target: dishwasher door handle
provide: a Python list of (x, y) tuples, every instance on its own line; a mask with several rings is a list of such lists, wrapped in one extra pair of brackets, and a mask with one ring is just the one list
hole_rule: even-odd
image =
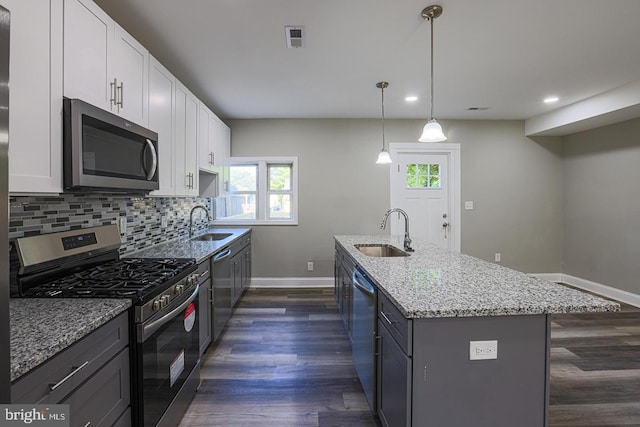
[(352, 277), (352, 282), (356, 288), (357, 288), (362, 292), (370, 297), (374, 297), (375, 293), (375, 289), (373, 285), (369, 283), (365, 277), (357, 270), (354, 270)]

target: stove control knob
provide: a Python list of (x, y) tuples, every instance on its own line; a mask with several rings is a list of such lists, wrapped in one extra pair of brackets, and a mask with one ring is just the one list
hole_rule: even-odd
[(163, 295), (161, 298), (162, 303), (162, 307), (166, 307), (169, 304), (171, 296), (169, 295)]
[(179, 295), (183, 293), (184, 291), (184, 285), (180, 284), (178, 285), (176, 285), (174, 289), (174, 293), (175, 295)]
[(155, 300), (152, 305), (152, 311), (159, 311), (162, 307), (161, 301), (158, 299), (159, 300)]
[(189, 276), (188, 281), (189, 284), (191, 285), (197, 283), (198, 279), (199, 279), (199, 275), (196, 273)]

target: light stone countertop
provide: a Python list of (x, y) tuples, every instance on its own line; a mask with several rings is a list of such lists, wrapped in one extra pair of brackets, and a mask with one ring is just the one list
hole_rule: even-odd
[(412, 247), (416, 250), (408, 257), (395, 257), (383, 258), (366, 256), (356, 249), (355, 244), (388, 244), (403, 249), (402, 236), (376, 235), (338, 235), (333, 237), (375, 283), (381, 292), (388, 296), (401, 312), (408, 318), (463, 317), (537, 314), (552, 313), (605, 312), (621, 310), (619, 304), (587, 293), (541, 279), (461, 253), (445, 251), (435, 245), (414, 240)]
[(211, 228), (198, 233), (193, 237), (208, 233), (228, 233), (232, 234), (228, 238), (217, 241), (201, 241), (184, 239), (166, 243), (126, 255), (126, 258), (195, 258), (198, 264), (230, 244), (238, 238), (250, 232), (252, 228)]
[(10, 377), (12, 382), (68, 347), (128, 309), (131, 305), (131, 299), (94, 299), (72, 298), (11, 298), (10, 303), (10, 350), (11, 370)]

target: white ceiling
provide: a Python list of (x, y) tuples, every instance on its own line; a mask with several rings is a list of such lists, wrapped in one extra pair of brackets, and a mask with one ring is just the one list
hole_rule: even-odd
[[(391, 84), (385, 91), (385, 112), (387, 118), (426, 118), (428, 114), (429, 60), (429, 23), (420, 17), (421, 10), (432, 3), (415, 0), (97, 0), (98, 4), (146, 47), (199, 97), (221, 116), (227, 118), (354, 118), (380, 117), (380, 91), (374, 84), (385, 79)], [(640, 0), (442, 0), (443, 15), (435, 20), (435, 117), (442, 119), (526, 119), (613, 89), (640, 79)], [(286, 49), (284, 25), (304, 25), (306, 47), (300, 49)], [(547, 95), (557, 95), (561, 100), (552, 107), (541, 102)], [(421, 100), (412, 104), (403, 101), (410, 93), (419, 96)], [(485, 111), (466, 111), (470, 107), (490, 107)]]

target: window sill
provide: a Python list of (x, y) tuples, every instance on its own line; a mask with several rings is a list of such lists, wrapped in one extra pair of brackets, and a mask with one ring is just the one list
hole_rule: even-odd
[(255, 226), (259, 225), (270, 226), (298, 226), (298, 220), (215, 220), (210, 224), (218, 226)]

